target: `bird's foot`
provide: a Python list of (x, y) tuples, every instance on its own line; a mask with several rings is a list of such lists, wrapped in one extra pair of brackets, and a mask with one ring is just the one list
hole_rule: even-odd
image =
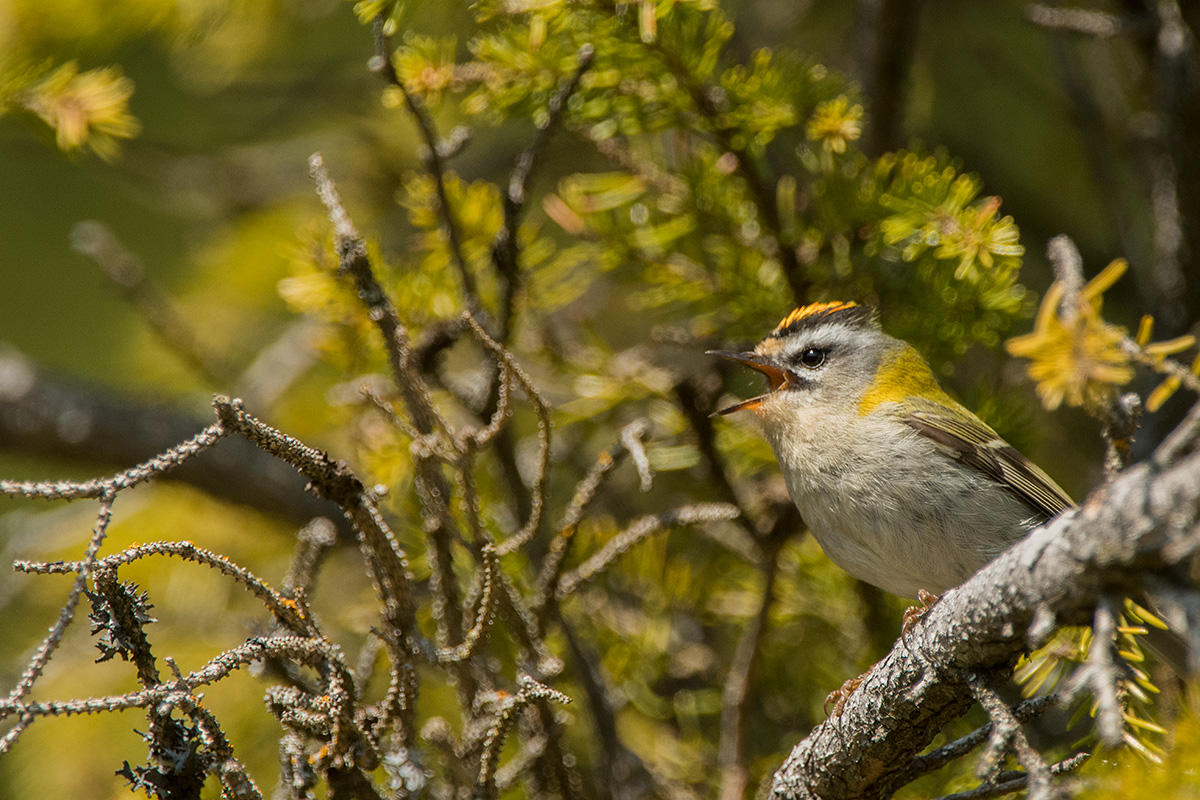
[(902, 637), (907, 636), (914, 627), (923, 619), (926, 614), (940, 598), (922, 589), (918, 591), (918, 599), (921, 605), (909, 607), (904, 613), (902, 619)]
[(824, 710), (828, 718), (835, 718), (841, 715), (846, 703), (855, 690), (865, 681), (867, 673), (845, 681), (841, 687), (828, 694), (824, 704)]

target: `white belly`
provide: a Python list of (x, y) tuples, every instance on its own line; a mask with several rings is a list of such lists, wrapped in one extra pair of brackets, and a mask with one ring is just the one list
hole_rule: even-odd
[(874, 453), (875, 462), (867, 466), (848, 458), (819, 470), (784, 470), (790, 493), (811, 532), (831, 559), (853, 576), (900, 596), (915, 597), (921, 589), (938, 595), (959, 584), (1027, 532), (1038, 521), (1033, 510), (993, 479), (964, 467), (931, 446), (919, 469), (895, 454)]

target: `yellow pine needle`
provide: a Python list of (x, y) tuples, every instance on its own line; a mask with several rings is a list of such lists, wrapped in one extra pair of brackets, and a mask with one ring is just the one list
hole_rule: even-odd
[(1154, 732), (1164, 736), (1167, 733), (1166, 729), (1150, 721), (1142, 719), (1130, 712), (1125, 712), (1123, 715), (1124, 720), (1133, 727)]

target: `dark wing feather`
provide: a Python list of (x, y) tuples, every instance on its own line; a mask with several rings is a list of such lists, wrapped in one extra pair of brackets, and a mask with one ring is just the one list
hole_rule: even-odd
[(951, 416), (932, 404), (928, 407), (904, 415), (903, 420), (917, 432), (945, 448), (965, 464), (994, 479), (1048, 518), (1074, 507), (1074, 501), (1043, 470), (1002, 439), (989, 427), (973, 416)]

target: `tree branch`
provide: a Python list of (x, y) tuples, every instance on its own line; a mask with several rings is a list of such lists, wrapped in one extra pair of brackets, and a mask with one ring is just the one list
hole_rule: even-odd
[[(125, 469), (129, 465), (152, 461), (159, 455), (192, 438), (205, 425), (205, 421), (178, 409), (71, 384), (44, 373), (20, 354), (0, 350), (0, 451), (48, 459), (60, 459), (78, 464)], [(153, 471), (155, 479), (184, 482), (216, 497), (273, 514), (300, 527), (318, 515), (338, 519), (342, 516), (337, 506), (306, 491), (304, 481), (288, 466), (247, 442), (234, 439), (226, 441), (217, 453), (171, 464), (169, 469)], [(99, 479), (88, 496), (98, 496), (104, 479)]]
[[(908, 764), (948, 722), (964, 713), (972, 704), (968, 673), (1007, 667), (1032, 646), (1027, 633), (1036, 616), (1050, 614), (1059, 625), (1088, 624), (1104, 596), (1126, 594), (1142, 585), (1153, 584), (1160, 580), (1195, 598), (1196, 588), (1179, 589), (1169, 575), (1175, 564), (1200, 549), (1200, 538), (1193, 535), (1200, 522), (1200, 454), (1197, 450), (1198, 428), (1192, 424), (1169, 449), (1131, 468), (1094, 492), (1080, 508), (1058, 517), (1009, 549), (963, 585), (947, 593), (928, 613), (922, 622), (869, 672), (840, 715), (823, 722), (798, 744), (775, 776), (771, 794), (776, 798), (884, 798), (901, 786)], [(1173, 604), (1181, 612), (1169, 623), (1183, 633), (1200, 624), (1196, 604)]]

